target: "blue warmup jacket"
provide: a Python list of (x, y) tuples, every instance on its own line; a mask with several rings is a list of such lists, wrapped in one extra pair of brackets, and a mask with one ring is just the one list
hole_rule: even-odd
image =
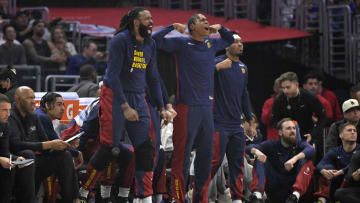
[(121, 104), (128, 102), (124, 92), (139, 93), (145, 93), (147, 86), (154, 97), (154, 100), (157, 107), (161, 108), (164, 106), (161, 92), (160, 81), (160, 76), (157, 69), (157, 58), (155, 42), (151, 39), (145, 43), (134, 42), (128, 30), (116, 34), (110, 42), (109, 59), (108, 67), (104, 79), (104, 84), (112, 90), (115, 101), (116, 99)]
[(345, 174), (346, 174), (349, 167), (350, 161), (353, 154), (360, 150), (360, 145), (357, 145), (355, 149), (351, 152), (345, 152), (342, 146), (340, 146), (330, 149), (325, 155), (321, 161), (317, 164), (316, 168), (319, 172), (323, 169), (330, 170), (343, 170)]
[[(246, 147), (246, 153), (251, 154), (251, 148), (255, 148), (259, 150), (267, 156), (267, 158), (266, 163), (270, 164), (273, 168), (281, 174), (288, 175), (298, 172), (295, 170), (287, 171), (284, 166), (284, 162), (285, 163), (294, 156), (301, 152), (305, 153), (305, 159), (309, 160), (310, 159), (315, 155), (315, 149), (308, 144), (307, 142), (303, 141), (294, 147), (286, 148), (281, 144), (280, 139), (278, 140), (273, 140), (265, 141), (259, 144), (251, 145)], [(294, 164), (296, 165), (299, 164), (299, 161)]]
[(172, 31), (174, 29), (173, 25), (170, 25), (153, 34), (152, 37), (155, 41), (158, 49), (159, 49), (176, 54), (178, 66), (178, 76), (179, 92), (180, 94), (178, 98), (179, 102), (189, 105), (211, 105), (213, 94), (213, 83), (214, 79), (215, 63), (214, 59), (218, 51), (222, 50), (232, 44), (234, 40), (231, 32), (223, 27), (219, 31), (222, 39), (208, 38), (201, 42), (188, 37), (181, 37), (165, 38), (165, 35)]
[[(247, 120), (252, 120), (251, 112), (251, 106), (249, 96), (247, 89), (248, 77), (248, 70), (245, 64), (240, 61), (238, 62), (233, 62), (231, 68), (218, 71), (215, 72), (215, 81), (214, 86), (215, 90), (214, 111), (214, 119), (216, 124), (238, 127), (242, 122), (241, 118), (243, 111)], [(216, 58), (215, 61), (216, 64), (224, 61), (227, 57), (225, 54)]]

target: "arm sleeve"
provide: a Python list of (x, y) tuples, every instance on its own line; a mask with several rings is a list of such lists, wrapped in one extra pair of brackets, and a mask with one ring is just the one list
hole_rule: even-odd
[(21, 45), (20, 48), (20, 55), (21, 59), (20, 57), (20, 63), (18, 63), (22, 65), (23, 64), (27, 64), (26, 57), (26, 55), (24, 47)]
[(316, 168), (319, 172), (320, 171), (323, 169), (329, 170), (332, 169), (336, 169), (336, 168), (333, 163), (336, 158), (336, 154), (335, 150), (329, 150), (331, 151), (327, 152), (320, 162), (317, 164)]
[(160, 79), (160, 75), (157, 68), (157, 56), (155, 46), (154, 46), (153, 50), (153, 54), (146, 73), (147, 79), (147, 83), (149, 87), (150, 93), (151, 94), (153, 99), (154, 99), (155, 104), (159, 109), (164, 107), (162, 92)]
[(234, 41), (233, 34), (228, 30), (224, 27), (222, 25), (222, 28), (218, 31), (221, 37), (220, 39), (214, 39), (215, 48), (217, 52), (222, 50), (231, 45)]
[(25, 40), (23, 44), (23, 45), (25, 49), (32, 61), (38, 64), (46, 63), (48, 62), (52, 62), (52, 61), (51, 57), (47, 57), (39, 55), (38, 55), (36, 51), (33, 43), (29, 40)]
[(178, 50), (182, 45), (181, 38), (177, 37), (169, 38), (165, 38), (166, 35), (174, 29), (173, 25), (169, 25), (169, 26), (163, 28), (158, 31), (152, 35), (152, 38), (155, 40), (157, 48), (168, 52), (174, 52)]
[(271, 124), (272, 108), (272, 104), (271, 99), (267, 99), (269, 100), (266, 100), (263, 106), (262, 110), (261, 119), (262, 123), (267, 125)]
[(55, 131), (53, 127), (53, 126), (52, 122), (50, 118), (47, 118), (44, 116), (37, 114), (38, 117), (40, 122), (43, 127), (43, 129), (49, 140), (52, 140), (59, 139), (59, 137)]
[(164, 106), (165, 105), (170, 103), (169, 98), (166, 87), (163, 80), (162, 79), (160, 75), (160, 82), (161, 88), (163, 99)]
[(339, 136), (338, 126), (334, 122), (330, 127), (328, 134), (326, 137), (325, 144), (325, 150), (328, 151), (332, 148), (338, 146), (339, 146), (340, 143), (338, 143)]
[(310, 159), (314, 157), (315, 155), (315, 149), (311, 146), (305, 141), (303, 141), (299, 144), (301, 145), (299, 146), (302, 150), (302, 151), (305, 155), (305, 159), (309, 160)]
[(353, 180), (352, 175), (356, 170), (360, 168), (360, 151), (357, 152), (357, 153), (352, 156), (348, 171), (346, 177), (345, 177), (350, 186), (352, 186), (356, 185), (360, 186), (360, 183)]
[(322, 131), (323, 128), (325, 127), (329, 120), (327, 116), (326, 115), (325, 110), (322, 105), (318, 98), (314, 95), (307, 97), (310, 99), (310, 103), (309, 104), (312, 109), (312, 112), (314, 112), (318, 118), (319, 119), (318, 122), (317, 126), (312, 130), (311, 135), (316, 137), (321, 135)]
[(71, 57), (69, 62), (67, 66), (66, 73), (66, 75), (75, 75), (75, 67), (78, 67), (79, 64), (77, 63), (81, 60), (78, 58), (81, 58), (77, 55)]
[(0, 137), (0, 157), (9, 157), (10, 154), (9, 149), (9, 139), (8, 132), (6, 136), (5, 134), (1, 139)]
[(246, 118), (248, 121), (252, 120), (252, 114), (251, 116), (252, 111), (252, 107), (251, 106), (249, 94), (247, 89), (248, 79), (248, 69), (246, 69), (245, 84), (244, 91), (242, 97), (242, 101), (244, 114)]
[(269, 152), (273, 150), (274, 144), (277, 141), (270, 140), (269, 141), (265, 141), (260, 143), (261, 144), (252, 144), (246, 147), (246, 152), (247, 154), (251, 154), (251, 149), (254, 148), (258, 149), (260, 151), (266, 155), (269, 155)]
[(274, 98), (274, 102), (272, 106), (272, 124), (275, 128), (277, 124), (283, 117), (283, 115), (282, 108), (283, 108), (281, 104), (281, 99), (279, 94), (278, 96)]
[(125, 43), (125, 39), (116, 36), (110, 41), (109, 56), (108, 67), (105, 75), (104, 84), (109, 87), (113, 92), (115, 101), (116, 99), (121, 104), (128, 102), (124, 94), (122, 85), (120, 79), (121, 72), (123, 67), (126, 54), (127, 53)]

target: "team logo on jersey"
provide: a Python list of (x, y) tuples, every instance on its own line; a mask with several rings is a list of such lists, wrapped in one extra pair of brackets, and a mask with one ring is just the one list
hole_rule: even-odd
[(243, 74), (247, 73), (246, 72), (246, 69), (245, 68), (241, 68)]
[(304, 171), (305, 176), (306, 175), (310, 175), (311, 170), (310, 169), (308, 166)]
[(211, 48), (211, 44), (212, 43), (208, 42), (206, 43), (208, 48)]

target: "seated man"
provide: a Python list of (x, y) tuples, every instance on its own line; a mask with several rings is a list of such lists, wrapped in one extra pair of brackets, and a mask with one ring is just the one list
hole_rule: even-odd
[(0, 85), (2, 89), (4, 94), (7, 96), (11, 103), (11, 104), (15, 101), (14, 99), (15, 95), (15, 91), (18, 86), (17, 84), (16, 71), (16, 70), (13, 65), (8, 65), (7, 67), (0, 70)]
[[(10, 161), (17, 160), (24, 160), (24, 158), (20, 156), (10, 155), (9, 148), (9, 126), (7, 125), (8, 119), (10, 115), (11, 105), (9, 99), (4, 95), (0, 93), (0, 175), (1, 179), (0, 184), (0, 203), (10, 203), (12, 193), (12, 189), (16, 187), (15, 195), (19, 203), (35, 203), (34, 178), (35, 168), (34, 164), (25, 167), (19, 166), (18, 168), (13, 165)], [(16, 178), (16, 186), (14, 184)]]
[[(316, 167), (316, 168), (321, 174), (319, 182), (319, 191), (315, 195), (319, 196), (319, 203), (325, 203), (327, 199), (331, 199), (334, 192), (341, 184), (343, 182), (344, 174), (346, 174), (349, 166), (351, 157), (355, 152), (360, 150), (360, 146), (356, 143), (357, 137), (357, 131), (355, 125), (351, 123), (343, 123), (339, 128), (340, 133), (339, 136), (342, 141), (342, 145), (331, 149), (326, 153), (324, 157)], [(333, 192), (329, 191), (329, 183), (331, 180), (331, 187), (330, 187)]]
[(279, 133), (280, 140), (269, 140), (255, 145), (251, 145), (246, 148), (247, 153), (256, 155), (257, 159), (254, 164), (253, 181), (252, 190), (253, 194), (251, 198), (251, 203), (259, 202), (264, 192), (264, 187), (268, 198), (272, 203), (286, 202), (287, 203), (297, 202), (300, 198), (307, 190), (311, 180), (314, 169), (314, 167), (310, 159), (315, 155), (315, 151), (308, 143), (297, 138), (296, 127), (294, 121), (289, 118), (285, 118), (280, 120), (277, 126)]
[(85, 65), (83, 65), (80, 69), (80, 82), (79, 84), (74, 86), (67, 91), (68, 92), (77, 92), (77, 93), (80, 98), (83, 97), (96, 97), (98, 96), (97, 93), (99, 89), (99, 86), (94, 82), (96, 82), (96, 78), (97, 76), (95, 68), (94, 69), (93, 65), (87, 64)]
[(35, 165), (36, 169), (35, 174), (35, 191), (37, 192), (42, 181), (47, 177), (54, 175), (59, 179), (62, 201), (68, 203), (73, 201), (78, 195), (78, 183), (71, 154), (67, 151), (63, 150), (70, 148), (70, 144), (58, 139), (49, 141), (37, 116), (33, 112), (35, 102), (34, 100), (35, 96), (33, 91), (30, 87), (22, 86), (15, 91), (15, 104), (9, 119), (9, 124), (12, 128), (10, 139), (10, 147), (13, 153), (23, 150), (32, 150), (35, 157)]

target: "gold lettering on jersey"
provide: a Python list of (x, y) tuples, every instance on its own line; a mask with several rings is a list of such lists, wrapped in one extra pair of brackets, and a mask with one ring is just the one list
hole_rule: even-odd
[(207, 42), (207, 47), (210, 48), (211, 48), (211, 46), (210, 42)]
[(146, 69), (147, 65), (146, 63), (146, 59), (144, 57), (144, 53), (141, 51), (134, 50), (134, 56), (132, 64), (132, 66), (130, 67), (135, 68), (142, 69)]

